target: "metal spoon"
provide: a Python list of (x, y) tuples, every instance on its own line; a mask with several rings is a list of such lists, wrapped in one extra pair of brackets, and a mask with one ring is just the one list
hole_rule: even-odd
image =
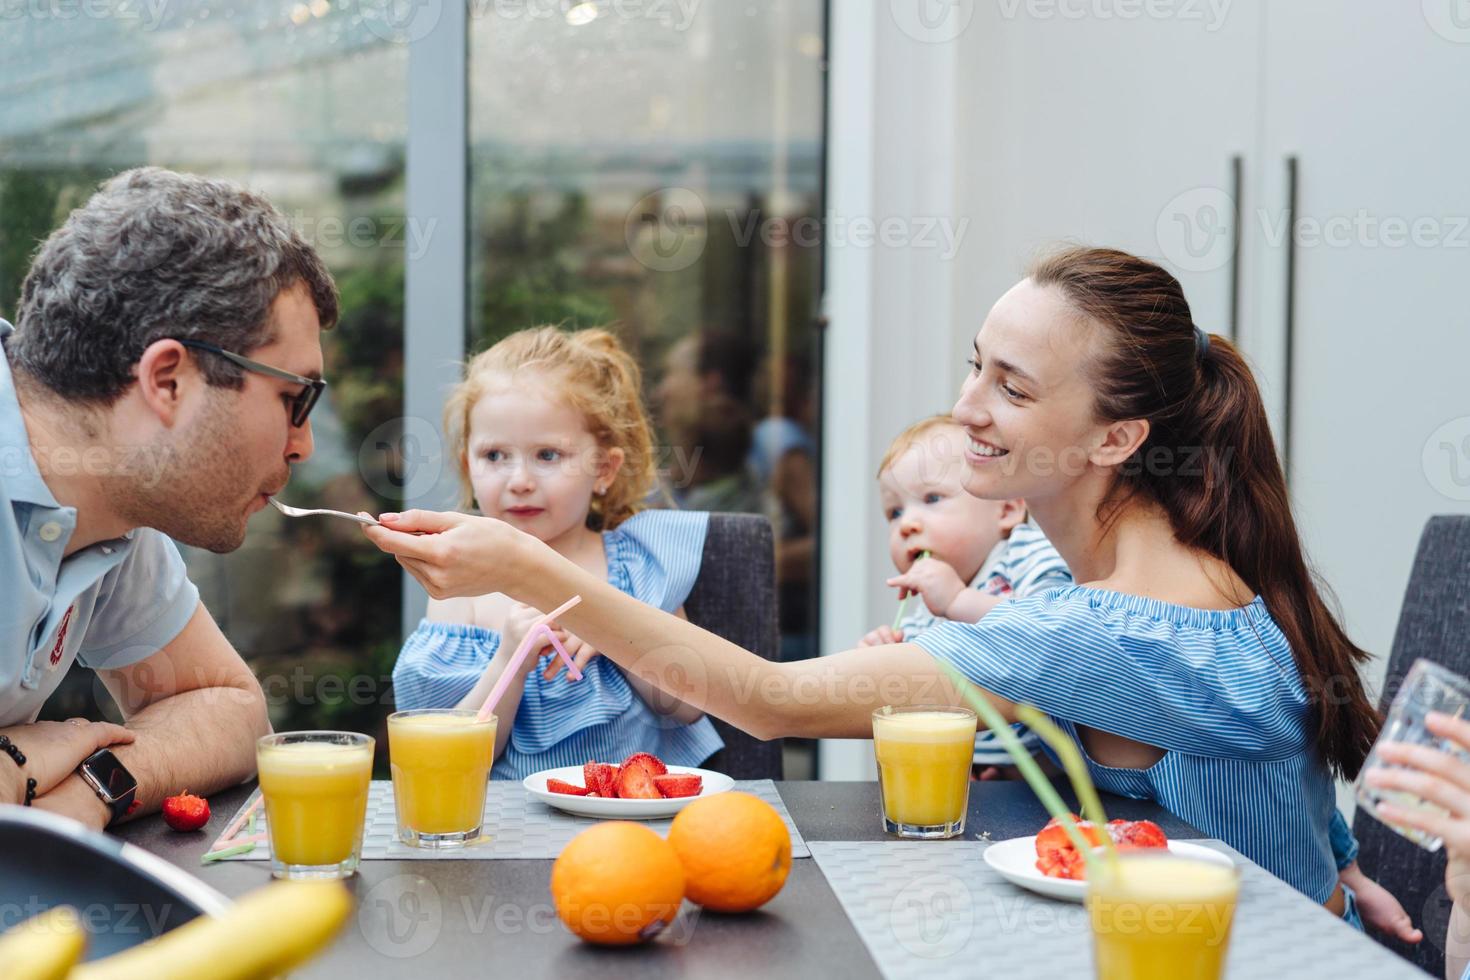
[(344, 512), (327, 509), (302, 509), (283, 504), (273, 497), (268, 497), (269, 502), (278, 510), (286, 516), (295, 518), (322, 515), (343, 518), (360, 524), (372, 526), (380, 526), (380, 522), (372, 518)]

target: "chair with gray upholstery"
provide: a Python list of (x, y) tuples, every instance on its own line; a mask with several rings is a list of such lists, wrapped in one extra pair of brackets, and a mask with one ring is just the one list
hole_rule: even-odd
[[(1390, 707), (1388, 695), (1397, 690), (1413, 662), (1424, 657), (1460, 674), (1470, 674), (1470, 557), (1470, 516), (1431, 517), (1422, 533), (1397, 626), (1384, 687), (1384, 712)], [(1396, 895), (1425, 937), (1416, 947), (1378, 937), (1384, 944), (1435, 976), (1444, 975), (1444, 941), (1451, 903), (1444, 887), (1446, 857), (1443, 851), (1428, 853), (1360, 810), (1354, 819), (1354, 833), (1360, 843), (1359, 865), (1365, 873)]]
[[(690, 621), (772, 662), (780, 659), (780, 650), (774, 560), (774, 537), (769, 521), (757, 515), (711, 513), (699, 577), (684, 605)], [(707, 768), (724, 772), (737, 779), (783, 778), (782, 740), (762, 741), (718, 719), (712, 719), (726, 746), (703, 765)]]

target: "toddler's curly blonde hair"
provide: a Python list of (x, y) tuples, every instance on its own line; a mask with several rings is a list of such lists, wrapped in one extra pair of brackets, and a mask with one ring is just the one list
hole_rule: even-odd
[(613, 334), (601, 328), (570, 332), (548, 325), (515, 332), (476, 356), (467, 364), (464, 380), (454, 387), (444, 407), (445, 430), (458, 468), (462, 490), (461, 503), (467, 510), (476, 506), (469, 474), (469, 417), (474, 405), (489, 389), (492, 375), (536, 371), (551, 382), (557, 395), (581, 415), (601, 450), (621, 449), (625, 460), (605, 493), (592, 499), (586, 525), (593, 530), (611, 530), (642, 509), (656, 478), (652, 431), (641, 397), (641, 369)]

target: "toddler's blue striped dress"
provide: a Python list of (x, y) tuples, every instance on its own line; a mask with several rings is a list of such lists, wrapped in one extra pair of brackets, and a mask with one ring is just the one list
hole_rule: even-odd
[(1206, 834), (1223, 840), (1316, 901), (1327, 902), (1337, 885), (1338, 869), (1329, 835), (1337, 816), (1332, 777), (1314, 747), (1310, 705), (1287, 642), (1259, 596), (1248, 606), (1226, 611), (1201, 610), (1102, 589), (1068, 585), (999, 605), (977, 624), (947, 623), (921, 634), (912, 642), (952, 665), (979, 686), (1009, 700), (1034, 704), (1053, 718), (1081, 747), (1077, 726), (1085, 726), (1165, 749), (1165, 755), (1147, 770), (1113, 768), (1087, 758), (1091, 776), (1100, 788), (1123, 796), (1153, 799)]
[[(555, 653), (549, 653), (528, 676), (509, 741), (492, 769), (493, 778), (518, 779), (539, 770), (596, 760), (617, 763), (636, 750), (652, 752), (668, 763), (696, 767), (724, 745), (707, 717), (687, 726), (655, 713), (629, 685), (621, 670), (609, 658), (597, 657), (590, 662), (581, 681), (571, 681), (564, 672), (548, 682), (541, 675)], [(683, 605), (699, 573), (708, 522), (706, 513), (649, 510), (637, 514), (603, 536), (610, 583), (624, 593), (671, 613)], [(500, 632), (476, 626), (423, 620), (405, 642), (392, 674), (398, 709), (453, 706), (473, 688), (500, 644)]]

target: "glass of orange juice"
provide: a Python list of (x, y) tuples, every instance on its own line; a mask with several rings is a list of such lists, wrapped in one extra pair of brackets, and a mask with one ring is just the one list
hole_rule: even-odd
[(415, 847), (454, 847), (476, 840), (481, 833), (487, 785), (493, 760), (497, 725), (494, 715), (480, 722), (474, 710), (446, 709), (422, 709), (392, 713), (388, 719), (389, 752), (399, 839)]
[(1239, 871), (1232, 866), (1156, 853), (1136, 852), (1119, 856), (1115, 862), (1100, 861), (1089, 882), (1086, 902), (1093, 936), (1097, 980), (1174, 980), (1179, 977), (1212, 980), (1222, 977), (1239, 886)]
[(885, 831), (904, 838), (937, 839), (958, 836), (963, 834), (977, 724), (975, 712), (963, 707), (916, 706), (894, 707), (886, 706), (873, 712), (873, 740), (879, 775), (880, 797)]
[(343, 878), (353, 873), (358, 867), (375, 743), (371, 736), (349, 732), (307, 731), (263, 736), (257, 743), (258, 779), (265, 806), (271, 852), (272, 874), (279, 878)]

